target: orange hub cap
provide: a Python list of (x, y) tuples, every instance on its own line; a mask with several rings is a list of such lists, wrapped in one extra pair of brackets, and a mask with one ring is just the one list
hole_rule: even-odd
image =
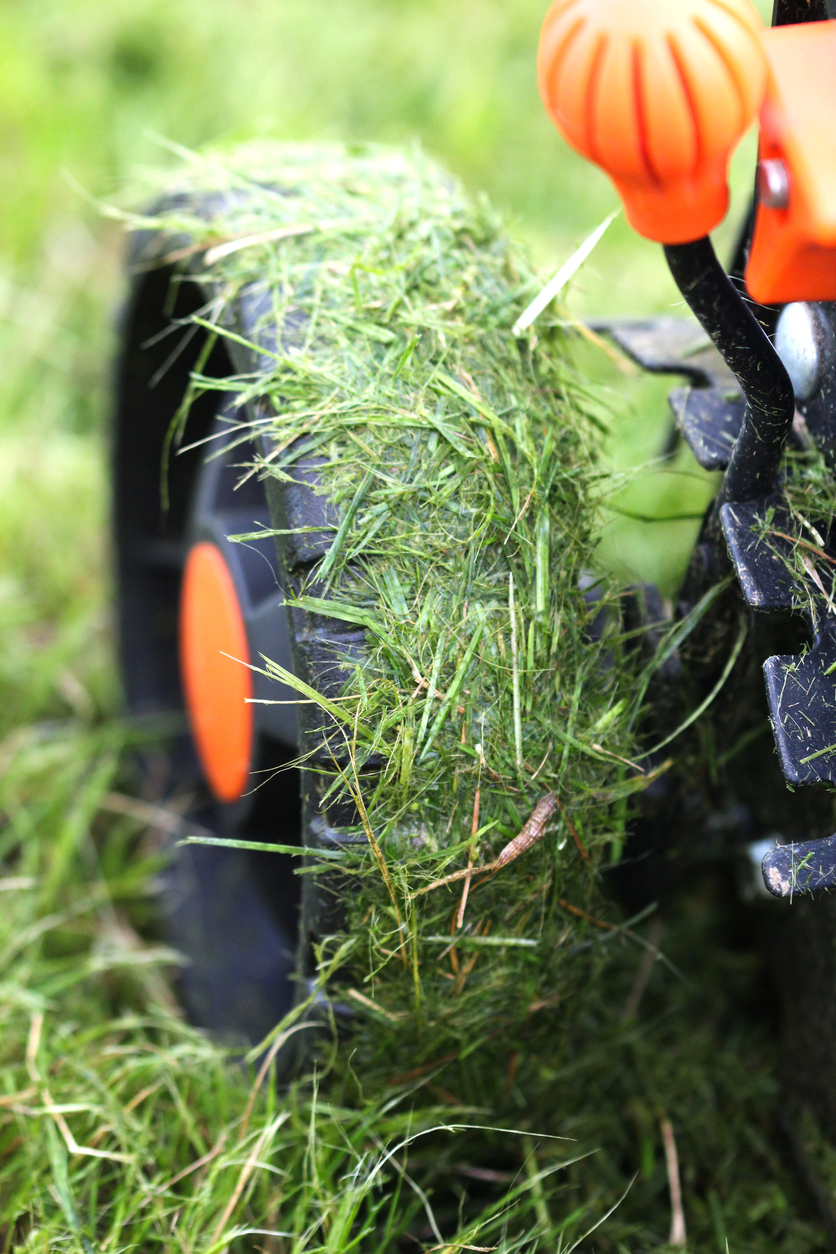
[(180, 666), (191, 729), (205, 776), (215, 796), (227, 804), (238, 800), (245, 790), (250, 770), (254, 734), (252, 706), (246, 703), (252, 696), (252, 678), (245, 626), (231, 574), (217, 546), (203, 541), (191, 548), (185, 565), (180, 608)]

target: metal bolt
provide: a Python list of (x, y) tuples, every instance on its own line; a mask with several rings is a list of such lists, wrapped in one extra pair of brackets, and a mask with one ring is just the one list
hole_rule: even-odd
[(778, 320), (774, 340), (774, 346), (790, 377), (796, 399), (802, 401), (809, 399), (819, 387), (822, 373), (822, 350), (817, 319), (813, 308), (808, 303), (791, 303), (784, 308)]
[(789, 202), (789, 175), (784, 161), (779, 158), (768, 158), (760, 161), (757, 170), (757, 190), (760, 203), (768, 208), (777, 209), (787, 209)]

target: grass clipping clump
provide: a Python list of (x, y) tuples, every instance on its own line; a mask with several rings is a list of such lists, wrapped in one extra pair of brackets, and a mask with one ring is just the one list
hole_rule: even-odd
[[(364, 659), (345, 660), (347, 682), (333, 700), (301, 690), (324, 707), (331, 764), (315, 768), (325, 813), (348, 800), (354, 808), (360, 852), (345, 850), (342, 869), (348, 904), (345, 932), (322, 945), (321, 968), (340, 967), (329, 991), (350, 1001), (355, 1020), (353, 1064), (389, 1080), (492, 1046), (506, 1071), (509, 1046), (552, 1052), (575, 1013), (571, 998), (616, 927), (599, 917), (598, 874), (602, 859), (617, 856), (623, 836), (627, 796), (647, 780), (629, 761), (635, 680), (605, 583), (592, 577), (599, 496), (599, 434), (567, 360), (565, 332), (546, 315), (521, 339), (511, 328), (540, 285), (485, 203), (473, 202), (421, 155), (294, 146), (245, 150), (227, 164), (200, 166), (191, 197), (209, 206), (208, 218), (157, 220), (169, 237), (186, 228), (190, 271), (213, 296), (197, 321), (225, 340), (242, 373), (221, 385), (237, 395), (241, 439), (261, 442), (253, 474), (286, 483), (314, 458), (334, 522), (326, 555), (304, 572), (289, 571), (290, 601), (319, 623), (324, 615), (364, 628)], [(219, 383), (197, 373), (181, 410), (181, 439), (192, 399)], [(241, 336), (238, 310), (246, 303), (261, 310), (256, 335)], [(484, 1100), (484, 1056), (471, 1071), (470, 1100)]]

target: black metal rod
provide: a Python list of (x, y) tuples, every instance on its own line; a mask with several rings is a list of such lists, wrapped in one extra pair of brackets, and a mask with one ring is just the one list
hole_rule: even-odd
[(825, 0), (774, 0), (773, 10), (772, 25), (777, 26), (800, 23), (810, 21), (819, 21), (826, 20), (829, 16), (828, 9), (833, 7)]
[(782, 451), (793, 421), (795, 402), (792, 385), (787, 372), (765, 332), (719, 263), (710, 240), (706, 237), (691, 243), (665, 246), (665, 256), (677, 286), (694, 314), (737, 379), (747, 403), (740, 434), (734, 446), (717, 503), (748, 500), (767, 495), (772, 491)]

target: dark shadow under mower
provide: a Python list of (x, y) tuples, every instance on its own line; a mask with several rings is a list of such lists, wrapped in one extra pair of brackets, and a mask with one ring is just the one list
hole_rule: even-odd
[[(706, 346), (693, 322), (669, 318), (594, 323), (646, 370), (681, 376), (689, 384), (670, 393), (677, 428), (702, 467), (724, 472), (721, 487), (705, 518), (672, 619), (693, 624), (681, 649), (656, 670), (648, 692), (647, 744), (664, 742), (694, 710), (711, 709), (712, 769), (688, 776), (688, 759), (643, 794), (618, 879), (627, 903), (651, 900), (663, 890), (672, 848), (692, 855), (721, 831), (741, 845), (764, 844), (764, 886), (776, 898), (774, 964), (783, 1007), (786, 1077), (795, 1101), (808, 1103), (836, 1136), (836, 901), (823, 890), (836, 885), (836, 615), (829, 572), (836, 564), (833, 517), (803, 517), (789, 506), (781, 466), (786, 444), (836, 460), (836, 307), (826, 301), (753, 306), (737, 291), (750, 239), (729, 279), (706, 238), (665, 245), (673, 277), (713, 346)], [(296, 590), (328, 553), (339, 518), (320, 489), (321, 463), (314, 455), (296, 461), (291, 479), (242, 478), (241, 468), (272, 448), (240, 443), (234, 394), (204, 391), (190, 406), (187, 450), (166, 456), (193, 369), (218, 380), (258, 373), (270, 351), (262, 304), (245, 289), (234, 308), (233, 335), (210, 341), (191, 319), (216, 296), (183, 242), (147, 231), (135, 235), (130, 260), (133, 282), (122, 328), (114, 444), (114, 509), (121, 663), (128, 708), (137, 717), (189, 713), (165, 754), (147, 762), (143, 780), (149, 799), (179, 797), (187, 807), (182, 828), (254, 844), (336, 850), (357, 818), (343, 805), (322, 807), (329, 741), (320, 708), (259, 671), (259, 658), (269, 657), (321, 694), (338, 696), (346, 680), (345, 658), (362, 657), (365, 635), (358, 625), (284, 605), (284, 590)], [(178, 847), (165, 878), (164, 915), (168, 938), (189, 957), (181, 992), (192, 1019), (223, 1036), (258, 1042), (288, 1009), (314, 970), (313, 945), (338, 926), (340, 883), (295, 874), (292, 854), (204, 845)], [(625, 598), (625, 620), (651, 645), (662, 599), (650, 588)], [(225, 699), (226, 684), (253, 699), (242, 722)], [(203, 199), (186, 206), (209, 221), (224, 205)], [(218, 671), (217, 656), (227, 653), (238, 660)], [(161, 216), (184, 204), (175, 200), (157, 206)]]

